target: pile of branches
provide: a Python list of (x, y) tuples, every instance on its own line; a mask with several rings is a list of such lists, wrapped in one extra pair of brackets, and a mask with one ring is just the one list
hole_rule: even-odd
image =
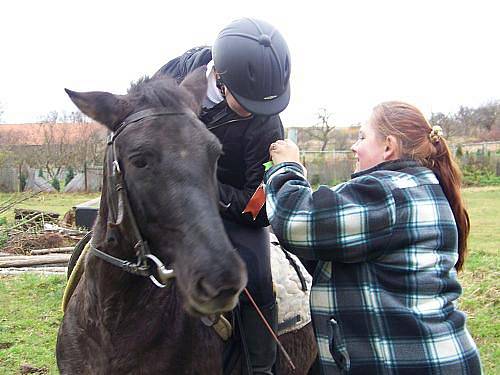
[(10, 235), (2, 251), (11, 254), (30, 255), (32, 250), (43, 249), (49, 249), (75, 245), (76, 241), (58, 233), (26, 233), (21, 232), (11, 235)]
[(22, 209), (14, 209), (15, 217), (15, 223), (10, 229), (11, 233), (14, 230), (18, 231), (19, 230), (30, 233), (42, 233), (45, 229), (45, 224), (57, 224), (60, 215), (58, 213), (39, 211), (40, 210)]
[[(15, 220), (13, 224), (0, 226), (0, 238), (3, 238), (5, 242), (2, 248), (2, 252), (14, 254), (30, 254), (31, 250), (56, 248), (68, 246), (72, 246), (87, 233), (77, 230), (58, 226), (59, 214), (37, 210), (14, 208)], [(34, 193), (27, 193), (10, 197), (7, 201), (0, 203), (0, 214), (33, 197), (40, 192)]]

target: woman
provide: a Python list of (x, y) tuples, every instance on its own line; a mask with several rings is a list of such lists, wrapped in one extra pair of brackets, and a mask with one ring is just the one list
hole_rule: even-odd
[(331, 188), (322, 186), (314, 193), (306, 180), (304, 168), (300, 165), (298, 147), (289, 141), (277, 141), (269, 147), (274, 166), (265, 175), (268, 216), (271, 224), (282, 245), (299, 256), (319, 260), (311, 296), (311, 305), (323, 374), (480, 374), (481, 368), (478, 351), (465, 326), (465, 314), (457, 309), (456, 302), (462, 291), (455, 275), (463, 266), (469, 230), (469, 219), (460, 194), (460, 174), (439, 127), (431, 127), (418, 109), (406, 103), (386, 102), (375, 107), (370, 120), (361, 127), (358, 141), (351, 147), (357, 159), (356, 171), (350, 181)]

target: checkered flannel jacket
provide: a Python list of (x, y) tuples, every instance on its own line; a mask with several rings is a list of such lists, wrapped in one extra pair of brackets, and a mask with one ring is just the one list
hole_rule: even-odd
[(454, 266), (457, 260), (458, 234), (452, 211), (435, 175), (429, 170), (412, 161), (399, 160), (380, 164), (373, 168), (354, 175), (350, 181), (331, 188), (323, 186), (313, 193), (304, 175), (303, 167), (295, 163), (282, 163), (269, 170), (265, 176), (268, 217), (275, 233), (284, 247), (300, 257), (319, 260), (311, 296), (311, 307), (323, 374), (481, 374), (481, 368), (478, 351), (465, 326), (465, 314), (456, 309), (456, 301), (461, 293)]

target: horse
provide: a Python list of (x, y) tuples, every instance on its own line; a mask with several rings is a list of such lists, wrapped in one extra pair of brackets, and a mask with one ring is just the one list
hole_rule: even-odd
[[(126, 95), (116, 95), (106, 92), (78, 92), (66, 90), (70, 98), (83, 113), (107, 127), (110, 132), (104, 160), (102, 196), (83, 275), (69, 301), (57, 337), (56, 354), (58, 369), (64, 374), (222, 374), (224, 343), (212, 328), (203, 323), (201, 318), (216, 315), (233, 310), (247, 281), (247, 269), (227, 237), (220, 217), (216, 173), (217, 160), (221, 152), (221, 145), (197, 117), (207, 86), (205, 68), (199, 68), (185, 78), (179, 85), (167, 78), (144, 79), (131, 87)], [(316, 357), (317, 351), (311, 324), (299, 330), (282, 336), (281, 340), (297, 367), (295, 373), (281, 356), (277, 359), (276, 374), (306, 374)], [(244, 366), (234, 366), (232, 373), (241, 373)]]

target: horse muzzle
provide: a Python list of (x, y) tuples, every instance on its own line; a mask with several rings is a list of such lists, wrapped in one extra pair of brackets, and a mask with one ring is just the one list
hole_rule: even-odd
[(186, 303), (187, 310), (194, 315), (207, 315), (216, 314), (221, 312), (232, 311), (238, 302), (238, 298), (246, 283), (246, 278), (242, 278), (236, 285), (223, 285), (216, 287), (211, 284), (208, 280), (201, 278), (195, 284), (192, 288)]

